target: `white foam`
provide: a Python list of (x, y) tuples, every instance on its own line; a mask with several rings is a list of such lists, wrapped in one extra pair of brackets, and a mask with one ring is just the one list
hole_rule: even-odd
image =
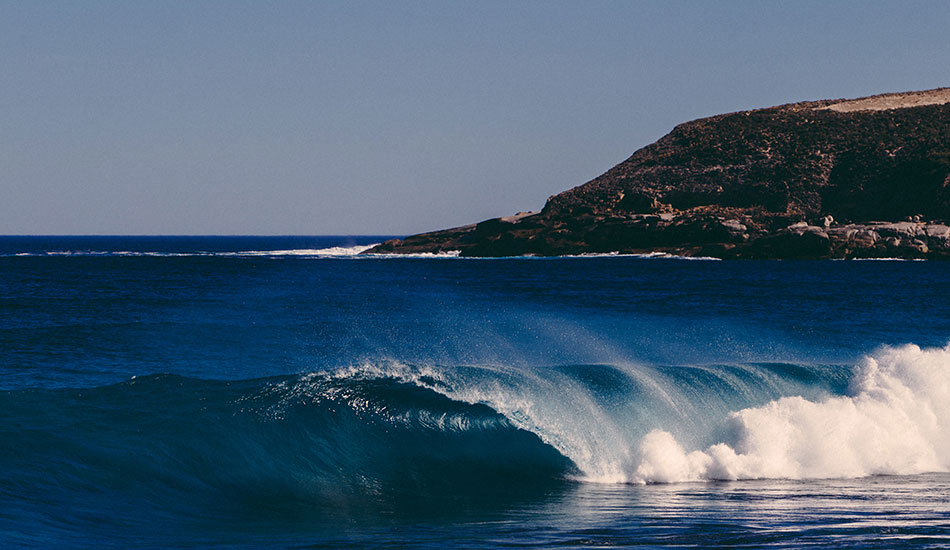
[(380, 258), (459, 258), (461, 251), (459, 250), (449, 250), (451, 251), (416, 253), (396, 253), (374, 254), (368, 254), (367, 257)]
[(919, 262), (928, 261), (924, 258), (910, 258), (888, 257), (882, 257), (878, 258), (851, 258), (850, 261), (872, 261), (895, 262)]
[(629, 474), (629, 482), (642, 483), (771, 478), (849, 478), (880, 474), (913, 474), (950, 471), (950, 348), (922, 349), (914, 345), (886, 347), (866, 358), (857, 369), (847, 395), (819, 401), (809, 401), (801, 397), (786, 397), (762, 406), (732, 413), (729, 419), (730, 438), (704, 450), (686, 451), (669, 432), (657, 430), (649, 433), (640, 442), (638, 464)]
[(377, 245), (378, 243), (345, 247), (331, 247), (319, 249), (301, 249), (246, 251), (230, 253), (217, 253), (213, 254), (225, 256), (231, 255), (236, 256), (295, 256), (318, 257), (342, 257), (355, 256)]
[(602, 253), (585, 253), (569, 255), (546, 256), (531, 254), (512, 256), (461, 257), (461, 250), (452, 250), (433, 253), (410, 253), (402, 254), (398, 253), (368, 254), (367, 256), (377, 258), (459, 258), (472, 261), (515, 260), (543, 260), (605, 258), (624, 258), (678, 260), (705, 261), (721, 261), (721, 258), (694, 256), (680, 256), (662, 252), (656, 252), (641, 254), (622, 254), (617, 251)]
[(685, 256), (672, 254), (665, 252), (655, 252), (632, 254), (623, 254), (617, 251), (602, 253), (585, 253), (569, 255), (553, 256), (517, 256), (513, 258), (548, 258), (552, 259), (565, 258), (576, 258), (580, 259), (591, 258), (622, 258), (651, 259), (674, 260), (705, 261), (721, 261), (720, 258), (701, 256)]

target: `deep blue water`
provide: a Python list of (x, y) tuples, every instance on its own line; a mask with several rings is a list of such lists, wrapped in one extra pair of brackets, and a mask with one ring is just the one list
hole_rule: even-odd
[(0, 237), (0, 546), (101, 548), (576, 547), (627, 546), (712, 547), (950, 546), (950, 263), (892, 261), (738, 262), (620, 257), (481, 259), (353, 256), (354, 251), (387, 237)]

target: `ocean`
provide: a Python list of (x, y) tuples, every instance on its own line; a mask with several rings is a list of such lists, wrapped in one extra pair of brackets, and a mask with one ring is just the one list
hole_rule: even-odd
[(361, 256), (357, 253), (389, 237), (0, 237), (0, 548), (589, 548), (612, 547), (729, 548), (950, 547), (950, 270), (946, 263), (893, 261), (722, 261), (620, 256), (470, 259), (449, 255)]

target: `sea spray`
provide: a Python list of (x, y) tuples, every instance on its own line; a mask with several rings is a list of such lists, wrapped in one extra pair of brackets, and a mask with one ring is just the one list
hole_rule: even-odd
[(922, 349), (914, 344), (898, 347), (886, 347), (863, 360), (856, 370), (846, 395), (813, 402), (800, 396), (784, 397), (760, 407), (746, 408), (730, 415), (728, 425), (731, 438), (701, 451), (686, 452), (670, 433), (658, 430), (650, 432), (641, 441), (639, 463), (631, 475), (631, 481), (639, 483), (770, 478), (820, 478), (859, 477), (878, 474), (911, 474), (948, 471), (950, 465), (950, 348)]

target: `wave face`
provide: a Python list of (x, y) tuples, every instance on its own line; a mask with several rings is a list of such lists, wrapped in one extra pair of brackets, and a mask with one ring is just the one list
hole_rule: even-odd
[(20, 390), (0, 393), (0, 439), (18, 442), (0, 454), (0, 479), (7, 490), (30, 487), (29, 501), (44, 500), (94, 507), (104, 493), (135, 508), (140, 498), (163, 510), (189, 516), (208, 514), (208, 510), (283, 510), (312, 506), (327, 512), (355, 507), (391, 507), (402, 498), (425, 499), (432, 496), (506, 489), (530, 491), (556, 482), (575, 469), (568, 460), (538, 438), (486, 406), (453, 401), (426, 388), (387, 377), (317, 375), (231, 382), (199, 380), (169, 375), (154, 375), (111, 386), (80, 390)]

